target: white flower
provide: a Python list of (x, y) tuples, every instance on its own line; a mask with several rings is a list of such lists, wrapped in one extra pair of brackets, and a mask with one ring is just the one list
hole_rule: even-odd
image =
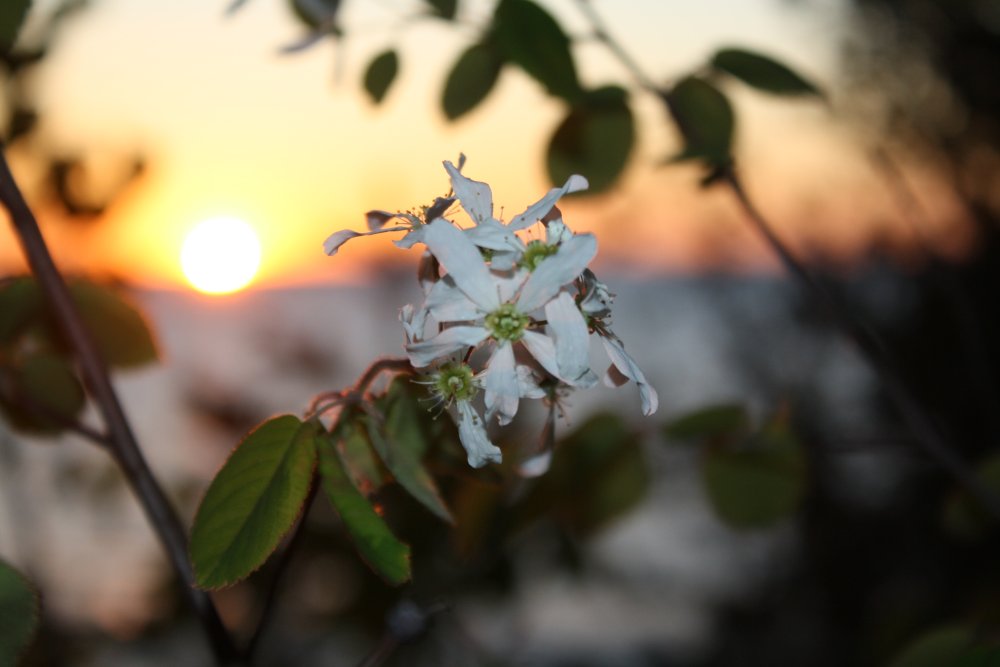
[(486, 432), (484, 420), (473, 406), (471, 402), (478, 390), (478, 384), (471, 367), (463, 363), (448, 362), (439, 367), (426, 383), (430, 385), (432, 394), (441, 402), (450, 407), (454, 407), (453, 417), (457, 420), (460, 441), (466, 450), (469, 465), (474, 468), (479, 468), (490, 462), (500, 463), (502, 459), (502, 451), (491, 442)]
[[(587, 335), (586, 323), (568, 294), (563, 296), (563, 288), (576, 280), (596, 253), (596, 239), (590, 234), (575, 235), (562, 244), (531, 271), (520, 269), (507, 279), (492, 273), (474, 244), (461, 230), (442, 219), (427, 225), (424, 242), (448, 273), (428, 294), (426, 308), (432, 318), (442, 324), (453, 324), (428, 340), (406, 345), (413, 366), (423, 367), (446, 355), (477, 346), (489, 339), (497, 344), (482, 376), (488, 413), (498, 415), (501, 424), (508, 423), (516, 414), (519, 398), (535, 392), (525, 382), (515, 362), (513, 344), (520, 342), (547, 372), (570, 384), (590, 384), (593, 380), (585, 354), (581, 354), (579, 340)], [(531, 314), (542, 309), (551, 319), (552, 337), (529, 328), (536, 323)]]

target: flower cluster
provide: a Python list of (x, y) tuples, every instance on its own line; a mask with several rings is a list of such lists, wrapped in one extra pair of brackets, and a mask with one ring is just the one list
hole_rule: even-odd
[[(611, 362), (603, 378), (605, 383), (616, 387), (630, 380), (638, 384), (643, 414), (650, 415), (658, 408), (657, 394), (610, 328), (612, 295), (588, 267), (598, 250), (594, 234), (573, 232), (563, 221), (556, 204), (563, 195), (587, 188), (587, 180), (577, 174), (506, 223), (495, 218), (490, 185), (469, 179), (461, 173), (464, 155), (457, 166), (445, 161), (453, 192), (418, 213), (368, 212), (369, 232), (337, 231), (323, 245), (331, 256), (348, 240), (357, 236), (405, 230), (406, 234), (394, 243), (407, 249), (418, 243), (426, 247), (418, 273), (425, 300), (420, 306), (406, 305), (400, 312), (410, 364), (426, 374), (426, 383), (439, 402), (451, 410), (472, 467), (501, 461), (501, 452), (488, 438), (487, 423), (495, 419), (502, 426), (513, 420), (522, 399), (543, 399), (553, 410), (558, 397), (575, 388), (587, 388), (599, 381), (590, 364), (590, 335), (598, 336)], [(525, 474), (540, 474), (549, 466), (550, 442), (520, 467)], [(473, 223), (463, 228), (446, 218), (456, 198)], [(481, 395), (485, 416), (477, 405)], [(532, 228), (541, 223), (542, 228), (532, 235)], [(386, 227), (392, 219), (402, 224)]]

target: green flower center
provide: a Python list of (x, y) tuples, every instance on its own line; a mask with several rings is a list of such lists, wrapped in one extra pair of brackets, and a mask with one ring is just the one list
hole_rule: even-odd
[(485, 325), (495, 339), (515, 341), (521, 338), (530, 321), (530, 317), (517, 311), (515, 305), (510, 302), (502, 305), (496, 310), (488, 314), (485, 319)]
[(540, 240), (532, 240), (528, 244), (523, 254), (520, 265), (529, 271), (534, 271), (541, 262), (546, 258), (556, 253), (559, 248), (555, 245), (549, 245)]
[(471, 367), (463, 363), (449, 363), (440, 367), (434, 381), (434, 392), (447, 402), (454, 400), (469, 401), (475, 396), (477, 390), (474, 381), (474, 375)]

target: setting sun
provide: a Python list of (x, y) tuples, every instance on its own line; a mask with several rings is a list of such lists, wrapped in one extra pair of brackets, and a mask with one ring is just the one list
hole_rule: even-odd
[(218, 217), (201, 222), (186, 236), (181, 250), (180, 261), (185, 276), (194, 288), (204, 293), (222, 294), (236, 291), (246, 286), (253, 278), (260, 264), (261, 248), (257, 234), (249, 224), (237, 218)]

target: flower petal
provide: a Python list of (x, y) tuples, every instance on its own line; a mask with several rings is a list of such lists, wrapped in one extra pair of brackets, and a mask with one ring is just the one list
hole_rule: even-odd
[(572, 296), (567, 291), (561, 291), (557, 297), (549, 301), (545, 306), (546, 319), (555, 343), (557, 365), (563, 377), (575, 381), (582, 378), (590, 371), (589, 352), (589, 332), (587, 324)]
[(466, 235), (477, 247), (500, 251), (514, 251), (523, 252), (525, 245), (515, 233), (496, 220), (490, 219), (476, 226), (464, 230)]
[(449, 161), (445, 161), (444, 165), (450, 176), (452, 187), (462, 206), (477, 225), (493, 218), (493, 211), (492, 192), (488, 184), (470, 179), (461, 174), (459, 170)]
[(440, 323), (464, 321), (481, 319), (484, 314), (455, 284), (453, 279), (450, 273), (433, 285), (427, 296), (424, 306), (435, 320)]
[(518, 307), (522, 312), (529, 312), (544, 305), (566, 285), (576, 279), (583, 271), (596, 254), (597, 248), (596, 238), (591, 234), (576, 234), (560, 246), (555, 254), (542, 260), (526, 282), (517, 301)]
[(487, 313), (494, 310), (501, 304), (488, 268), (476, 246), (466, 237), (464, 232), (446, 220), (439, 219), (424, 228), (425, 232), (423, 241), (450, 275), (460, 290)]
[(406, 304), (400, 309), (399, 318), (404, 330), (407, 344), (412, 344), (418, 342), (423, 338), (423, 334), (425, 327), (427, 312), (424, 308), (418, 310), (411, 304)]
[(497, 414), (500, 425), (507, 425), (517, 413), (520, 394), (520, 389), (512, 346), (505, 342), (497, 346), (483, 373), (483, 385), (485, 389), (485, 403), (489, 418)]
[(643, 415), (649, 416), (658, 410), (658, 395), (656, 391), (646, 380), (644, 375), (635, 362), (626, 352), (622, 343), (615, 336), (601, 336), (601, 340), (612, 363), (604, 379), (605, 384), (616, 386), (613, 370), (626, 378), (635, 381), (639, 389)]
[(330, 235), (324, 242), (324, 250), (327, 255), (332, 256), (336, 254), (341, 246), (349, 240), (356, 237), (391, 232), (409, 230), (409, 227), (401, 226), (379, 229), (375, 231), (363, 232), (358, 232), (351, 230), (340, 230)]
[(502, 452), (489, 439), (485, 429), (485, 423), (468, 401), (456, 401), (459, 435), (462, 445), (466, 449), (469, 465), (474, 468), (479, 468), (490, 462), (498, 463), (502, 462)]
[(489, 333), (483, 327), (467, 326), (458, 326), (448, 328), (428, 340), (408, 345), (405, 348), (411, 363), (415, 367), (426, 367), (439, 358), (463, 349), (476, 346), (488, 337)]
[(511, 220), (507, 227), (513, 231), (524, 229), (532, 225), (547, 214), (561, 197), (569, 193), (586, 189), (590, 185), (584, 177), (574, 174), (566, 182), (561, 188), (553, 188), (539, 201), (531, 205), (522, 213)]
[(605, 284), (599, 281), (593, 272), (587, 268), (582, 275), (584, 285), (583, 290), (584, 296), (580, 303), (580, 309), (585, 313), (592, 316), (602, 317), (610, 312), (614, 297)]
[(490, 262), (490, 268), (499, 271), (508, 271), (515, 268), (520, 259), (522, 253), (519, 251), (495, 251), (492, 256)]
[(520, 340), (531, 354), (548, 373), (571, 386), (584, 388), (592, 386), (596, 383), (597, 377), (589, 369), (580, 376), (575, 378), (564, 376), (558, 364), (557, 357), (556, 345), (552, 338), (544, 334), (534, 331), (526, 331)]

